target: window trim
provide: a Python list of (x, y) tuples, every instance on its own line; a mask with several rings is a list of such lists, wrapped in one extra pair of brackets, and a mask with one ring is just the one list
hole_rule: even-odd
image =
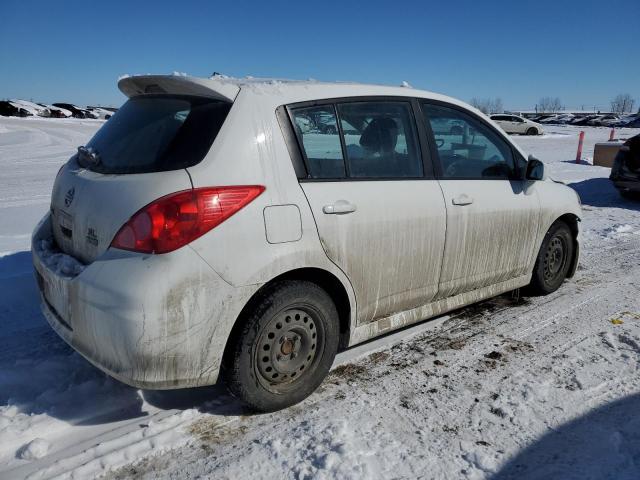
[[(421, 115), (424, 120), (426, 130), (429, 141), (431, 153), (431, 158), (434, 159), (434, 169), (436, 173), (436, 179), (440, 180), (455, 181), (461, 180), (498, 181), (523, 181), (526, 168), (521, 168), (519, 161), (522, 157), (512, 144), (511, 142), (504, 138), (502, 133), (474, 112), (454, 104), (439, 100), (424, 98), (418, 98), (418, 102)], [(426, 104), (439, 106), (460, 112), (472, 118), (480, 123), (495, 134), (508, 148), (511, 153), (515, 172), (514, 178), (493, 178), (463, 177), (448, 178), (444, 176), (441, 162), (435, 141), (435, 136), (431, 127), (430, 122), (426, 122), (427, 116), (423, 106)]]
[[(410, 96), (368, 95), (370, 96), (360, 96), (338, 97), (299, 102), (279, 106), (277, 110), (278, 118), (299, 182), (349, 182), (372, 181), (398, 181), (435, 180), (436, 178), (432, 156), (427, 137), (423, 129), (424, 118), (418, 113), (418, 99)], [(414, 124), (416, 135), (416, 145), (423, 168), (423, 175), (414, 177), (350, 177), (347, 162), (345, 142), (340, 119), (338, 113), (337, 105), (347, 103), (365, 103), (381, 102), (407, 103), (409, 107), (409, 112)], [(334, 178), (314, 178), (310, 177), (309, 163), (303, 145), (302, 140), (294, 127), (293, 110), (312, 107), (325, 106), (332, 105), (335, 114), (345, 167), (345, 176)]]

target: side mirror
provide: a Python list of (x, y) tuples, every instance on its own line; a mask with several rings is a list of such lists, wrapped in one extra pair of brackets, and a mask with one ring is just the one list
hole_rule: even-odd
[(528, 180), (532, 180), (534, 181), (538, 180), (542, 180), (544, 176), (544, 164), (534, 156), (530, 155), (527, 162), (525, 178)]

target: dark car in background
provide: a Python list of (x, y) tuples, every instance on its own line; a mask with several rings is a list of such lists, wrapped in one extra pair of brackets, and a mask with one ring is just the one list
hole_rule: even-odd
[(640, 114), (631, 114), (620, 119), (620, 121), (613, 126), (621, 128), (640, 128)]
[(569, 122), (569, 125), (578, 126), (586, 126), (590, 124), (588, 123), (600, 116), (596, 114), (591, 114), (593, 115), (587, 115), (575, 118), (575, 119)]
[(636, 135), (625, 142), (615, 158), (611, 171), (610, 178), (623, 197), (628, 198), (637, 198), (640, 193), (640, 135)]
[(13, 102), (7, 101), (0, 101), (0, 116), (12, 116), (23, 117), (32, 116), (33, 114), (26, 109), (17, 104)]
[(86, 110), (69, 103), (53, 103), (53, 106), (62, 108), (71, 111), (74, 118), (79, 118), (83, 119), (88, 118), (93, 118), (93, 115), (89, 115), (89, 112)]

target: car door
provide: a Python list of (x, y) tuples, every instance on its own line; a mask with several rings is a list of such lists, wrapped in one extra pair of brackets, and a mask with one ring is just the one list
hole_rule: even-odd
[(513, 115), (512, 119), (514, 127), (514, 132), (516, 133), (523, 134), (527, 132), (528, 126), (526, 122), (521, 118)]
[(507, 133), (517, 133), (515, 129), (515, 125), (513, 121), (512, 122), (512, 117), (505, 115), (499, 117), (498, 125)]
[[(422, 108), (433, 145), (436, 170), (443, 193), (447, 211), (445, 248), (438, 297), (443, 298), (526, 275), (533, 255), (540, 216), (540, 206), (537, 193), (523, 178), (524, 161), (504, 137), (479, 117), (459, 107), (439, 102), (422, 102)], [(443, 119), (455, 120), (464, 126), (462, 135), (451, 135), (431, 127), (442, 123)]]
[[(441, 189), (434, 177), (424, 133), (418, 134), (412, 101), (405, 99), (370, 100), (353, 99), (322, 105), (289, 107), (289, 112), (306, 165), (307, 176), (299, 181), (310, 205), (318, 230), (319, 238), (328, 257), (347, 275), (354, 289), (357, 306), (357, 323), (362, 324), (428, 303), (438, 292), (442, 256), (444, 251), (446, 212)], [(338, 132), (333, 133), (318, 124), (304, 130), (298, 127), (305, 119), (324, 118), (323, 122), (338, 125)]]

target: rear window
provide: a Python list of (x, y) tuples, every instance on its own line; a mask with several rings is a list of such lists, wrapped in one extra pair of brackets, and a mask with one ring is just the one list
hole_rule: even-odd
[(93, 171), (112, 174), (156, 172), (185, 168), (199, 163), (208, 152), (220, 129), (231, 107), (230, 103), (190, 96), (146, 95), (129, 99), (105, 124), (96, 134), (86, 146), (85, 152), (90, 152), (90, 160), (83, 161), (83, 153), (79, 154), (78, 161)]

